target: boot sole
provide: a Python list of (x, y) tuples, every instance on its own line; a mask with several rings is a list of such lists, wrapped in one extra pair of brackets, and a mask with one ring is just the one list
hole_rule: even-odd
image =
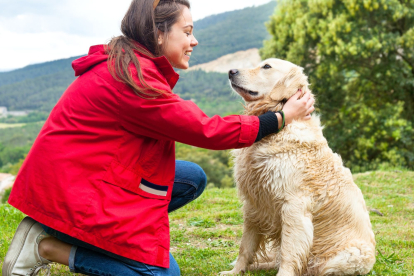
[(4, 260), (2, 274), (2, 276), (12, 276), (12, 271), (15, 264), (21, 252), (27, 237), (28, 233), (32, 227), (36, 222), (36, 221), (29, 217), (25, 217), (21, 222), (18, 227), (16, 231)]

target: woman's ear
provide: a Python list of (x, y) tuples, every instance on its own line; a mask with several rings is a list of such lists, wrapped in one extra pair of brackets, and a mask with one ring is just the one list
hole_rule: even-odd
[(158, 31), (158, 45), (159, 45), (161, 46), (164, 42), (164, 33), (160, 31)]

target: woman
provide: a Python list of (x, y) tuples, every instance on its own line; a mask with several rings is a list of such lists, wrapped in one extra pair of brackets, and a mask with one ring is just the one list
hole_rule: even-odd
[[(28, 215), (18, 227), (4, 262), (3, 275), (34, 275), (51, 261), (70, 266), (71, 271), (91, 275), (180, 275), (179, 268), (169, 251), (169, 237), (168, 214), (200, 196), (206, 184), (206, 177), (201, 168), (189, 162), (175, 161), (174, 141), (215, 150), (247, 147), (269, 134), (277, 132), (282, 126), (282, 115), (270, 112), (258, 117), (238, 115), (208, 118), (192, 101), (184, 101), (171, 92), (179, 77), (172, 68), (188, 69), (192, 50), (198, 43), (193, 34), (193, 23), (187, 0), (133, 0), (122, 22), (122, 36), (114, 38), (109, 44), (91, 47), (88, 55), (73, 62), (75, 73), (78, 77), (66, 91), (51, 113), (27, 157), (17, 177), (9, 203)], [(283, 110), (287, 124), (294, 119), (308, 119), (313, 109), (313, 100), (307, 95), (299, 100), (297, 95), (287, 102)]]

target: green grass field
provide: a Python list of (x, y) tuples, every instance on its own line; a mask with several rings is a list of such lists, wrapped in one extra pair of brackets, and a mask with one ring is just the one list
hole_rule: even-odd
[[(220, 271), (232, 269), (229, 265), (237, 256), (240, 239), (242, 235), (242, 220), (241, 205), (237, 197), (235, 189), (212, 189), (207, 191), (197, 200), (170, 215), (171, 229), (171, 250), (180, 266), (182, 275), (217, 275)], [(377, 243), (377, 262), (369, 275), (414, 275), (414, 172), (393, 170), (395, 171), (384, 171), (370, 172), (354, 175), (355, 181), (364, 194), (367, 205), (370, 209), (375, 209), (385, 216), (381, 216), (375, 212), (371, 212), (371, 219)], [(24, 215), (7, 204), (0, 205), (0, 263), (3, 260), (15, 229)], [(65, 267), (54, 265), (52, 271), (52, 275), (72, 275)], [(276, 271), (248, 273), (246, 275), (276, 275)]]
[(12, 124), (0, 123), (0, 129), (12, 128), (25, 126), (27, 124), (22, 123), (16, 124)]

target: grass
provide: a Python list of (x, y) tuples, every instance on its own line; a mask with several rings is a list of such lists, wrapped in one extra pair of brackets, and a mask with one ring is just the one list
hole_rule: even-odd
[[(202, 197), (170, 215), (171, 233), (171, 251), (180, 266), (182, 275), (217, 275), (219, 271), (230, 270), (229, 264), (237, 257), (239, 244), (242, 234), (242, 227), (243, 221), (240, 209), (241, 205), (237, 197), (235, 189), (213, 189), (205, 191)], [(355, 181), (362, 191), (365, 197), (367, 205), (370, 209), (375, 209), (385, 216), (381, 216), (375, 212), (370, 212), (371, 220), (377, 243), (377, 262), (369, 275), (414, 275), (414, 172), (404, 171), (377, 171), (354, 175)], [(15, 229), (24, 215), (10, 206), (5, 204), (0, 206), (0, 262), (3, 260)], [(67, 268), (54, 265), (51, 275), (72, 275)], [(248, 273), (246, 275), (264, 276), (276, 275), (276, 271)]]
[(12, 124), (4, 123), (0, 123), (0, 129), (12, 128), (25, 126), (27, 124), (23, 123)]

